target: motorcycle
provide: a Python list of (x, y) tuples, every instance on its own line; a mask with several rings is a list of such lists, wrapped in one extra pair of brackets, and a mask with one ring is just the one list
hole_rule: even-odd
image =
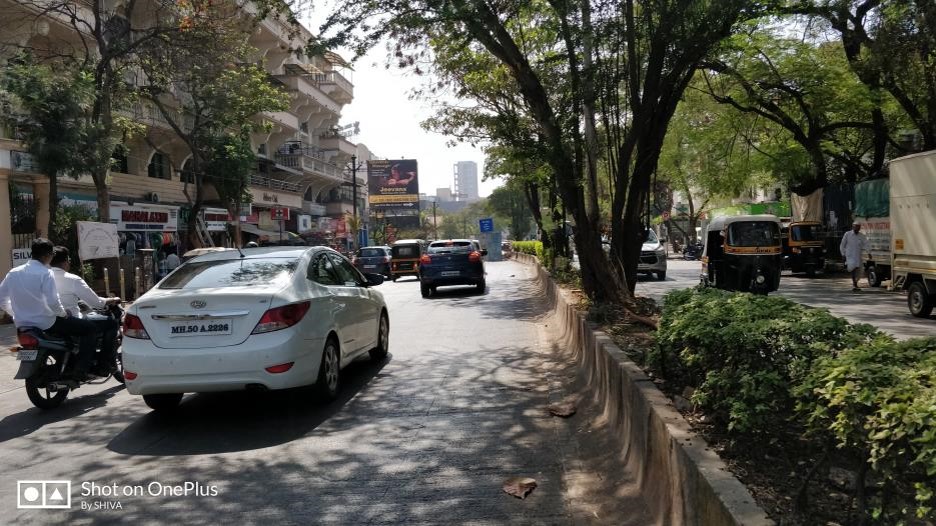
[(703, 244), (700, 242), (696, 242), (695, 244), (691, 244), (686, 246), (683, 250), (683, 260), (699, 260), (702, 254), (703, 250)]
[[(40, 409), (54, 409), (63, 403), (69, 392), (85, 384), (102, 384), (112, 376), (120, 383), (124, 383), (121, 358), (121, 331), (117, 330), (115, 346), (115, 361), (110, 368), (113, 372), (109, 375), (84, 382), (79, 382), (72, 378), (75, 359), (78, 353), (77, 342), (73, 342), (69, 337), (60, 337), (46, 332), (34, 327), (21, 327), (16, 330), (19, 343), (17, 358), (20, 362), (19, 369), (14, 378), (25, 380), (26, 393), (31, 402)], [(123, 311), (117, 304), (105, 308), (84, 314), (87, 319), (105, 319), (114, 320), (118, 325), (122, 321)], [(96, 352), (100, 353), (102, 334), (99, 338)], [(95, 359), (95, 365), (99, 365)]]

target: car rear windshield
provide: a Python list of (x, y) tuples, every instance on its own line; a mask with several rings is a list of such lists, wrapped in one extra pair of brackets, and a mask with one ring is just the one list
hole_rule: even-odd
[(448, 242), (442, 242), (432, 243), (429, 247), (428, 252), (431, 254), (458, 253), (467, 253), (472, 251), (474, 247), (472, 243), (467, 241), (452, 241)]
[(775, 246), (780, 244), (780, 233), (779, 228), (776, 223), (767, 221), (745, 221), (731, 224), (728, 229), (728, 244), (735, 247), (748, 247)]
[(394, 257), (401, 258), (418, 258), (420, 255), (419, 245), (400, 245), (392, 247), (392, 253)]
[(362, 248), (359, 255), (361, 257), (381, 257), (386, 255), (385, 250), (377, 248)]
[(792, 239), (795, 241), (813, 241), (817, 239), (815, 225), (795, 225), (791, 227)]
[(268, 259), (249, 259), (221, 260), (186, 263), (170, 275), (159, 285), (159, 289), (183, 289), (218, 288), (244, 286), (286, 286), (298, 264), (298, 258), (270, 258)]

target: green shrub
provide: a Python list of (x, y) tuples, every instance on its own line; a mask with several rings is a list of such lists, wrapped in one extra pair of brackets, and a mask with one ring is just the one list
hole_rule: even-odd
[(843, 458), (856, 459), (860, 468), (858, 486), (863, 487), (865, 474), (872, 473), (880, 491), (871, 492), (872, 517), (893, 524), (907, 519), (907, 504), (899, 497), (914, 498), (917, 518), (933, 520), (936, 497), (936, 337), (899, 342), (868, 325), (852, 325), (824, 310), (809, 308), (781, 298), (756, 296), (709, 289), (690, 289), (669, 293), (665, 299), (655, 347), (648, 356), (648, 364), (677, 386), (696, 386), (693, 402), (732, 435), (761, 436), (782, 429), (800, 432), (816, 446), (831, 445), (839, 450)]
[(677, 291), (666, 297), (657, 335), (657, 346), (649, 355), (649, 364), (659, 370), (668, 380), (696, 387), (693, 402), (733, 433), (768, 433), (786, 423), (777, 415), (790, 415), (795, 407), (795, 399), (790, 387), (806, 375), (815, 359), (866, 340), (875, 332), (869, 326), (853, 326), (823, 310), (811, 309), (782, 298), (730, 293), (714, 289)]
[(514, 251), (534, 256), (542, 262), (544, 256), (542, 242), (538, 241), (513, 241), (512, 246)]
[[(813, 435), (831, 438), (838, 449), (849, 451), (863, 462), (867, 462), (885, 485), (914, 482), (916, 513), (919, 518), (933, 518), (932, 503), (936, 489), (936, 338), (916, 339), (897, 343), (888, 337), (879, 337), (869, 342), (820, 359), (796, 390), (800, 400), (797, 409), (805, 418)], [(888, 512), (881, 501), (875, 513), (891, 520), (902, 514), (902, 510)]]

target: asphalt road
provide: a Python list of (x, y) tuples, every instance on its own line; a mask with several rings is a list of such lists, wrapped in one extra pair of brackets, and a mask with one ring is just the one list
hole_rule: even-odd
[[(545, 408), (550, 403), (577, 398), (570, 388), (575, 370), (558, 360), (547, 338), (547, 324), (530, 269), (513, 262), (488, 264), (488, 291), (483, 294), (444, 288), (435, 298), (422, 299), (415, 279), (381, 285), (391, 316), (391, 355), (381, 363), (362, 361), (345, 370), (342, 397), (325, 406), (305, 391), (274, 394), (230, 394), (188, 395), (174, 417), (157, 416), (114, 381), (80, 388), (60, 409), (44, 413), (30, 406), (20, 381), (12, 381), (16, 363), (9, 352), (0, 354), (0, 522), (23, 524), (69, 523), (212, 524), (220, 522), (284, 524), (648, 524), (644, 503), (630, 489), (631, 477), (614, 463), (615, 451), (600, 428), (599, 412), (581, 399), (578, 414), (565, 420), (549, 416)], [(71, 482), (71, 510), (18, 510), (17, 480), (58, 480)], [(535, 478), (539, 487), (523, 501), (502, 493), (503, 480), (518, 476)], [(149, 492), (184, 491), (189, 482), (189, 494), (152, 496)], [(1, 332), (4, 352), (11, 333), (7, 325)], [(98, 494), (88, 495), (94, 483)]]
[[(889, 292), (884, 288), (869, 288), (865, 279), (861, 280), (862, 293), (851, 293), (851, 279), (845, 274), (820, 275), (812, 279), (784, 272), (781, 278), (780, 290), (773, 293), (810, 306), (827, 309), (834, 314), (855, 323), (866, 323), (876, 326), (900, 339), (936, 335), (936, 315), (927, 320), (915, 318), (909, 314), (906, 303), (906, 297), (904, 293)], [(667, 291), (696, 286), (699, 282), (701, 262), (670, 259), (668, 263), (667, 280), (662, 282), (642, 277), (637, 287), (637, 293), (660, 301)]]

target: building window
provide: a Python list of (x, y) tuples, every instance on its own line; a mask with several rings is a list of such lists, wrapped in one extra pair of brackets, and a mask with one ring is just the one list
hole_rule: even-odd
[(193, 168), (193, 162), (191, 158), (184, 163), (180, 178), (181, 178), (181, 182), (185, 183), (194, 184), (195, 182), (195, 174)]
[(171, 169), (168, 157), (160, 152), (156, 151), (153, 155), (148, 166), (148, 176), (152, 178), (170, 179), (170, 169)]
[(128, 161), (125, 148), (120, 145), (113, 153), (111, 158), (112, 162), (111, 169), (116, 172), (123, 173), (129, 173), (128, 168)]

